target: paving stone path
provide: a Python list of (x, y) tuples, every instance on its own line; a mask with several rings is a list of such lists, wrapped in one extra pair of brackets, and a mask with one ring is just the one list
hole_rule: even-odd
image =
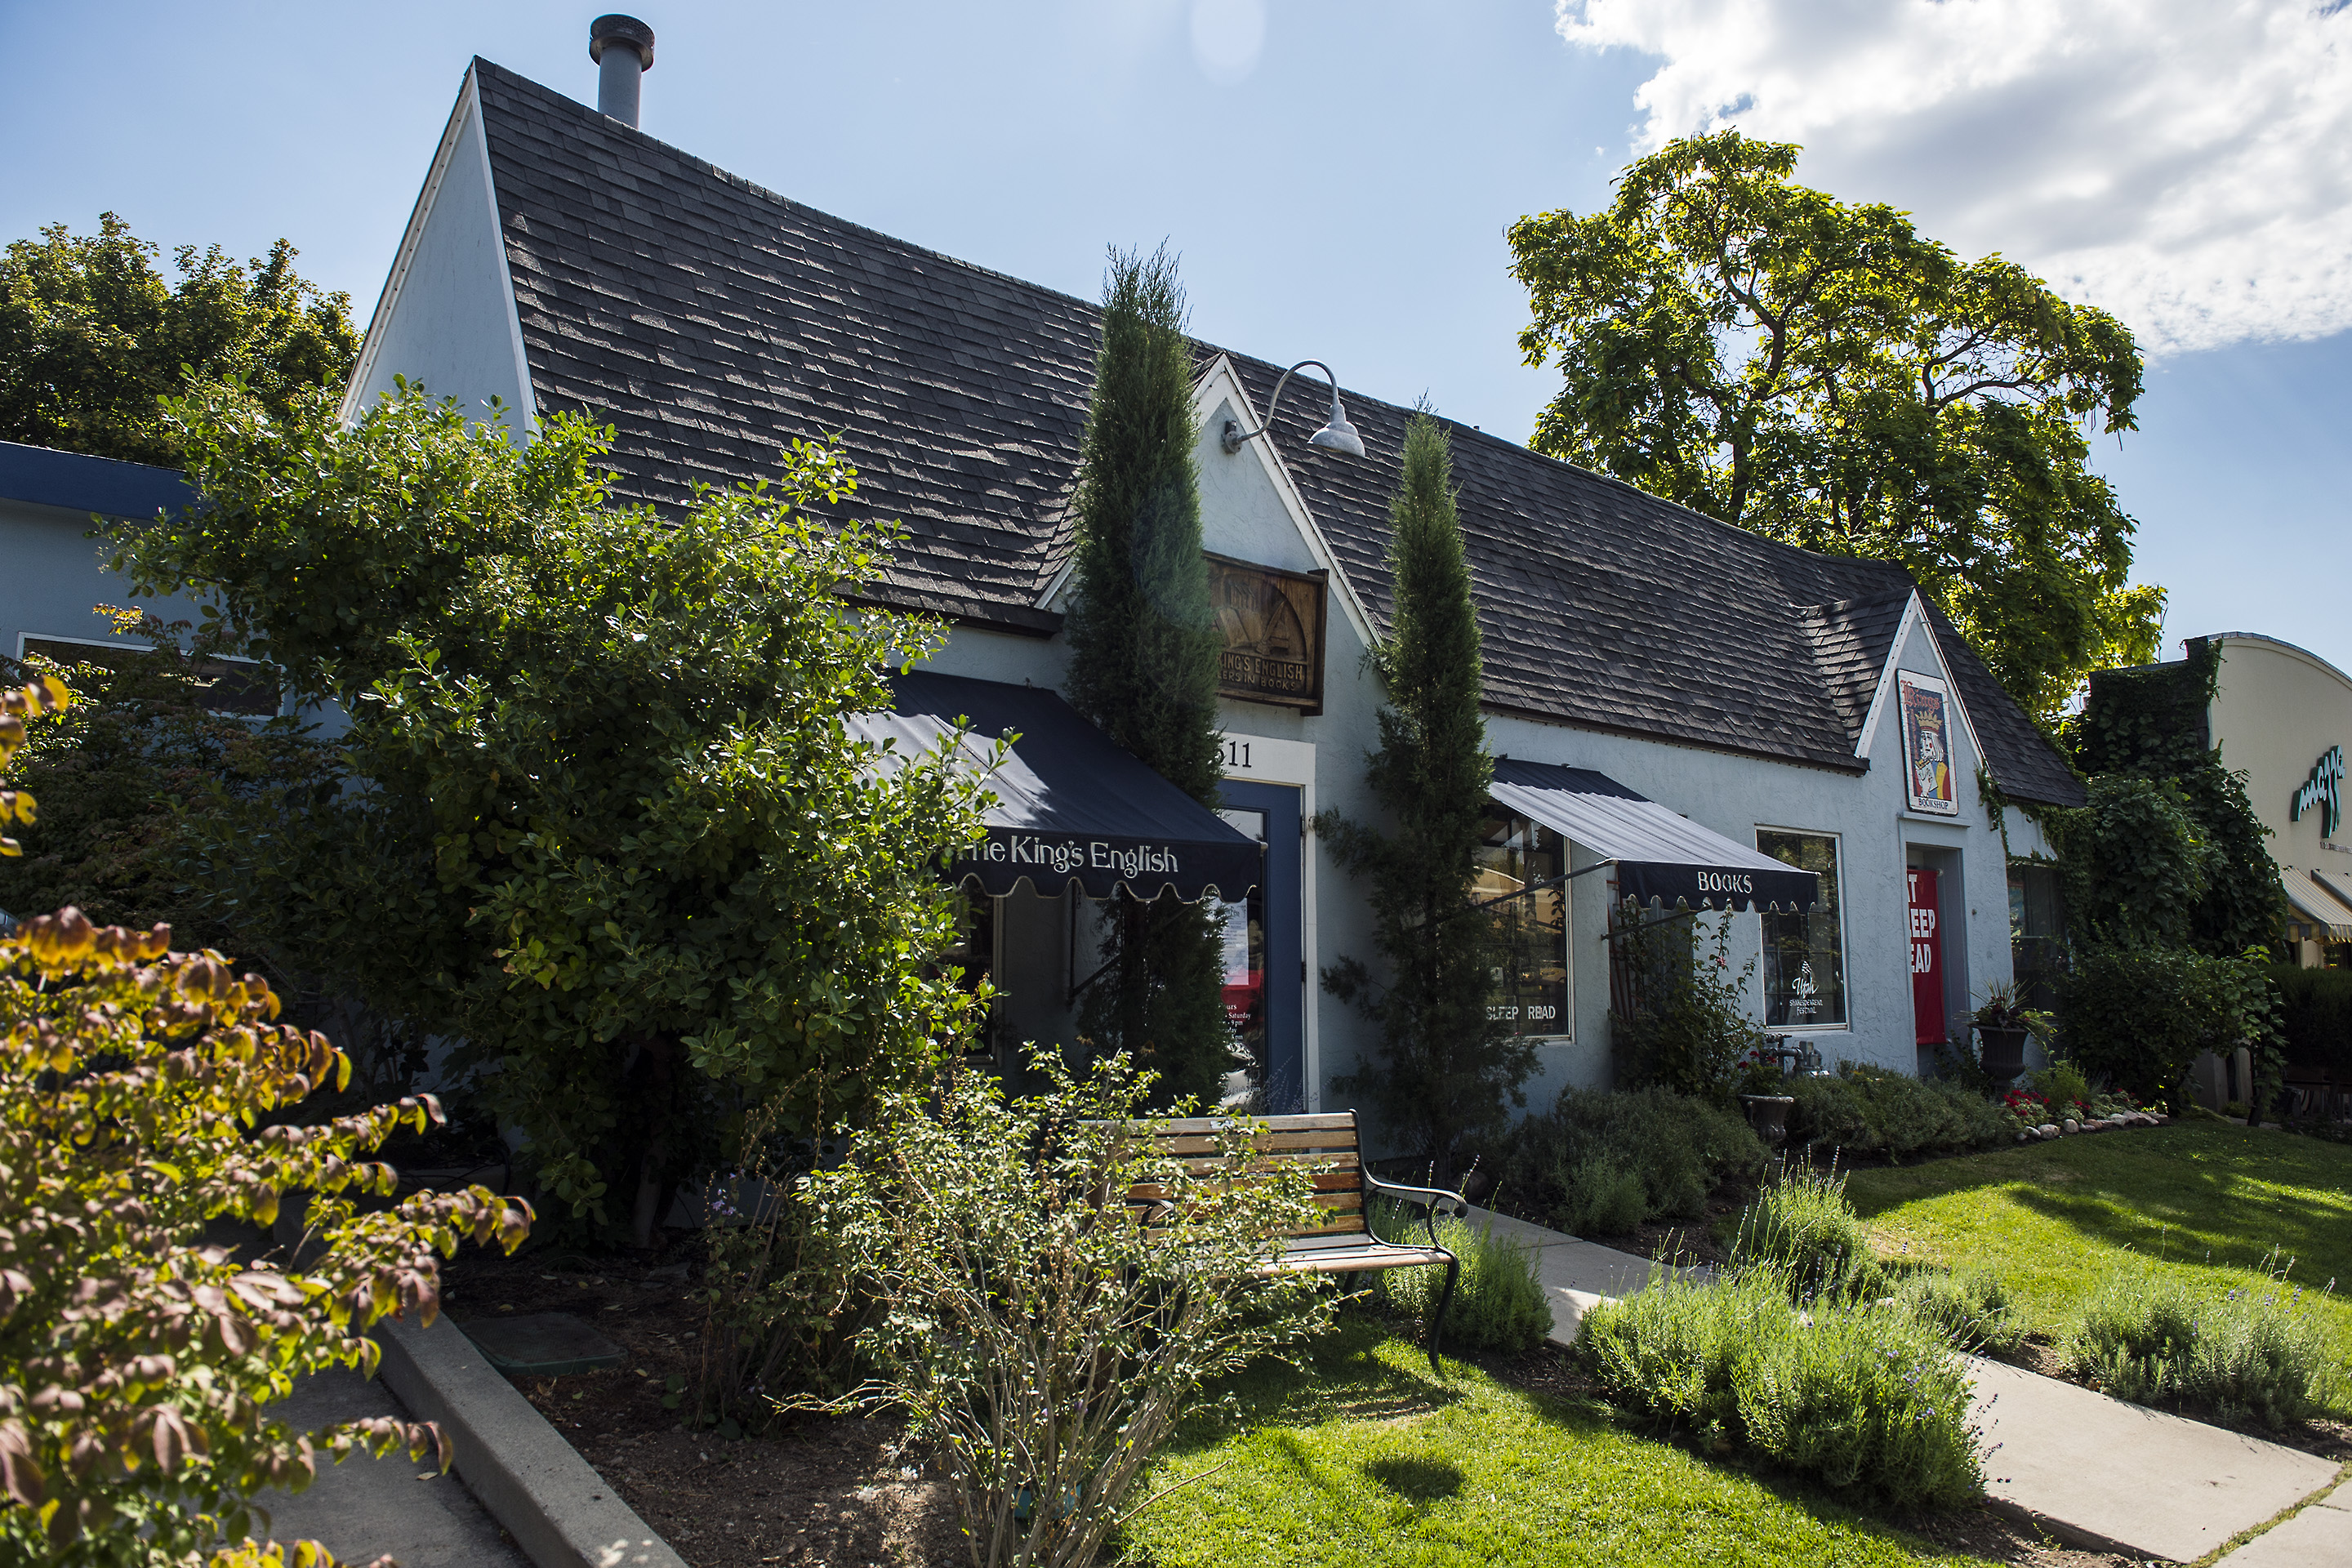
[[(2084, 1546), (2174, 1562), (2192, 1562), (2301, 1504), (2302, 1510), (2218, 1561), (2217, 1568), (2352, 1568), (2352, 1481), (2338, 1487), (2336, 1465), (2296, 1450), (2127, 1403), (2000, 1363), (1971, 1358), (1976, 1384), (1974, 1415), (1988, 1445), (1987, 1492), (1994, 1505)], [(1584, 1312), (1596, 1303), (1640, 1289), (1656, 1268), (1650, 1260), (1479, 1209), (1470, 1219), (1533, 1249), (1553, 1315), (1552, 1343), (1572, 1344)]]
[[(390, 1552), (404, 1568), (530, 1568), (528, 1563), (456, 1474), (436, 1475), (432, 1462), (416, 1463), (402, 1451), (381, 1460), (356, 1454), (338, 1465), (320, 1460), (315, 1480), (299, 1495), (265, 1490), (254, 1500), (272, 1514), (272, 1534), (278, 1540), (316, 1539), (350, 1563), (364, 1563)], [(309, 1431), (343, 1421), (385, 1415), (411, 1418), (384, 1384), (346, 1368), (306, 1377), (271, 1413), (297, 1430)]]

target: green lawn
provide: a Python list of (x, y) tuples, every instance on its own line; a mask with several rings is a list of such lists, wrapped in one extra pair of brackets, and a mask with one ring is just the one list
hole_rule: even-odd
[(1617, 1429), (1601, 1405), (1537, 1397), (1452, 1363), (1447, 1384), (1433, 1381), (1419, 1349), (1352, 1315), (1319, 1342), (1307, 1372), (1270, 1365), (1234, 1378), (1165, 1451), (1146, 1480), (1150, 1490), (1216, 1470), (1146, 1510), (1126, 1532), (1127, 1563), (1160, 1568), (1344, 1565), (1559, 1564), (1972, 1564), (1792, 1486), (1771, 1484)]
[(2153, 1266), (2179, 1275), (2193, 1289), (2221, 1290), (2243, 1281), (2234, 1269), (2258, 1268), (2273, 1246), (2294, 1261), (2291, 1280), (2315, 1291), (2333, 1278), (2336, 1291), (2318, 1306), (2319, 1320), (2332, 1340), (2340, 1367), (2352, 1356), (2352, 1146), (2210, 1122), (2184, 1122), (2153, 1130), (2075, 1137), (1910, 1167), (1855, 1171), (1848, 1193), (1885, 1253), (1992, 1268), (2008, 1284), (2035, 1330), (2062, 1332), (2088, 1289), (2115, 1269)]

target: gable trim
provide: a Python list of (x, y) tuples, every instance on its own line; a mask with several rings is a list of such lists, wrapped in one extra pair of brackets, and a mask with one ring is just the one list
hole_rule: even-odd
[[(1372, 623), (1353, 585), (1297, 489), (1269, 435), (1245, 443), (1244, 450), (1252, 452), (1319, 569), (1327, 573), (1341, 609), (1366, 648), (1377, 647)], [(1204, 429), (1220, 401), (1231, 401), (1247, 426), (1263, 426), (1264, 422), (1251, 402), (1228, 355), (1220, 352), (1194, 385), (1194, 416), (1196, 426)]]
[[(1327, 573), (1342, 611), (1366, 648), (1375, 647), (1372, 623), (1351, 584), (1267, 438), (1244, 444), (1253, 452), (1318, 568)], [(1220, 401), (1231, 401), (1248, 425), (1262, 424), (1226, 353), (1219, 353), (1194, 383), (1193, 416), (1196, 430), (1202, 429)], [(1056, 598), (1066, 591), (1074, 577), (1077, 552), (1076, 547), (1036, 599), (1036, 608), (1048, 611)]]
[(1948, 664), (1932, 623), (1928, 620), (1918, 591), (1915, 588), (1907, 598), (1904, 613), (1893, 637), (1854, 751), (1857, 757), (1869, 762), (1878, 722), (1897, 679), (1899, 656), (1915, 626), (1920, 632), (1933, 658), (1937, 678), (1945, 684), (1951, 704), (1959, 714), (1979, 766), (1990, 772), (1993, 765), (1970, 717), (1959, 685)]
[(538, 427), (535, 392), (523, 341), (501, 224), (497, 210), (497, 188), (487, 143), (487, 130), (480, 101), (476, 62), (468, 67), (425, 181), (412, 211), (386, 282), (373, 312), (361, 352), (338, 409), (338, 420), (349, 426), (359, 416), (362, 389), (369, 383), (383, 336), (397, 308), (409, 270), (454, 158), (457, 156), (468, 128), (489, 205), (488, 216), (520, 396), (524, 436), (534, 435)]

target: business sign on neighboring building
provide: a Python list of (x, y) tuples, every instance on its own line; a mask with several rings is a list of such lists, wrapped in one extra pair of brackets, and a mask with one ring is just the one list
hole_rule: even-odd
[(1940, 679), (1900, 671), (1897, 676), (1907, 804), (1914, 811), (1958, 816), (1959, 808), (1951, 741), (1953, 712), (1948, 689)]
[(2342, 788), (2345, 776), (2345, 763), (2341, 745), (2330, 747), (2315, 763), (2308, 778), (2294, 793), (2290, 806), (2290, 821), (2297, 821), (2315, 808), (2319, 814), (2322, 838), (2333, 838), (2340, 829), (2342, 819)]
[(1327, 587), (1322, 574), (1299, 574), (1233, 561), (1212, 554), (1207, 556), (1213, 605), (1223, 643), (1219, 677), (1220, 694), (1249, 700), (1292, 706), (1306, 713), (1319, 713), (1322, 705)]

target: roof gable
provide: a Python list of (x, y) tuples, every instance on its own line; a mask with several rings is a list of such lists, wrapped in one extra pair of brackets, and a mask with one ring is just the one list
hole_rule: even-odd
[[(1068, 507), (1091, 385), (1097, 312), (1090, 303), (908, 245), (773, 195), (486, 61), (473, 68), (520, 324), (538, 408), (579, 410), (615, 427), (615, 495), (672, 510), (689, 505), (696, 482), (726, 486), (767, 476), (790, 440), (836, 434), (861, 471), (856, 513), (903, 519), (909, 534), (881, 593), (893, 603), (982, 624), (1046, 635), (1060, 624), (1046, 603), (1072, 548)], [(1455, 479), (1486, 646), (1488, 703), (1532, 717), (1850, 771), (1880, 666), (1883, 606), (1906, 603), (1914, 584), (1897, 566), (1790, 549), (1506, 441), (1453, 425)], [(1271, 466), (1338, 566), (1336, 585), (1378, 634), (1389, 622), (1386, 536), (1408, 409), (1347, 394), (1370, 457), (1346, 459), (1306, 445), (1318, 415), (1307, 397), (1278, 412)], [(2078, 800), (2074, 778), (1939, 616), (1936, 636), (2006, 789), (2021, 799)], [(1245, 403), (1264, 408), (1280, 367), (1227, 353)], [(2014, 723), (1987, 722), (1996, 703)]]

